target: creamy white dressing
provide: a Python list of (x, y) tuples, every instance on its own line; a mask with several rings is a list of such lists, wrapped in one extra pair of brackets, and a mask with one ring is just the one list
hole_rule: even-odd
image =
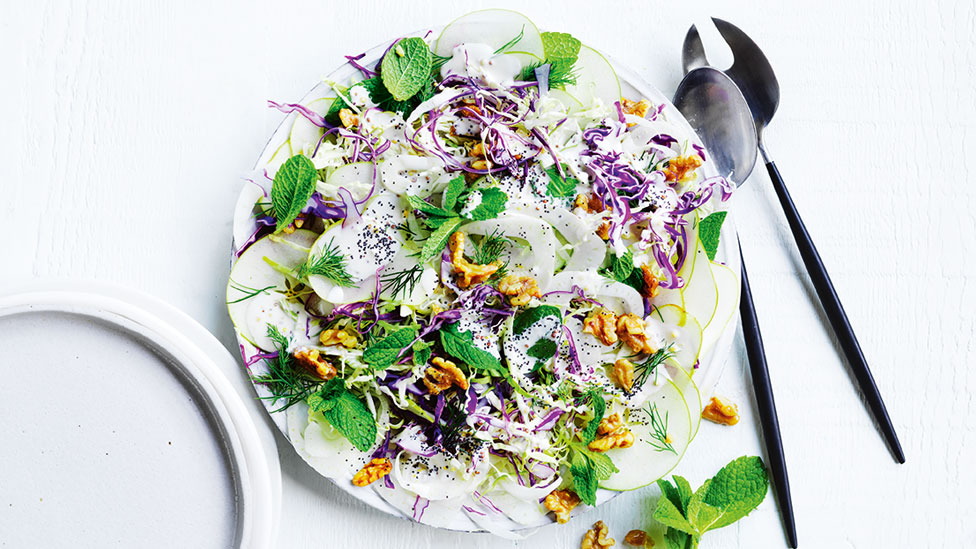
[(510, 86), (522, 68), (522, 64), (517, 57), (506, 54), (496, 54), (494, 48), (485, 44), (471, 43), (457, 45), (453, 51), (453, 56), (441, 68), (442, 78), (454, 74), (475, 78), (490, 86), (505, 87)]

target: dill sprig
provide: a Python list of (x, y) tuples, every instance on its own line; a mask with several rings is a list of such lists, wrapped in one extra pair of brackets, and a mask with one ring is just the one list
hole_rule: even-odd
[(464, 430), (467, 425), (467, 412), (461, 408), (460, 402), (455, 403), (454, 399), (450, 399), (445, 402), (445, 406), (441, 414), (441, 424), (439, 428), (441, 436), (441, 445), (447, 453), (452, 454), (456, 453), (464, 438)]
[(671, 352), (672, 346), (670, 344), (666, 347), (659, 350), (648, 357), (645, 361), (634, 366), (635, 375), (634, 380), (633, 387), (638, 388), (642, 386), (652, 374), (654, 374), (659, 366), (665, 361), (675, 354)]
[(656, 442), (647, 442), (656, 450), (660, 452), (669, 451), (676, 455), (677, 454), (672, 441), (668, 433), (668, 412), (665, 413), (663, 421), (655, 403), (653, 404), (647, 410), (650, 416), (652, 432), (650, 435)]
[(269, 290), (276, 288), (275, 284), (260, 289), (249, 287), (231, 280), (230, 283), (231, 288), (238, 292), (245, 294), (243, 297), (232, 301), (228, 301), (227, 304), (235, 304), (254, 297)]
[[(556, 59), (545, 63), (550, 65), (549, 78), (549, 88), (562, 88), (568, 85), (575, 85), (577, 82), (577, 76), (574, 71), (573, 63), (566, 59)], [(535, 69), (541, 67), (544, 63), (536, 63), (525, 66), (519, 76), (519, 80), (528, 82), (536, 80)]]
[(389, 289), (392, 293), (392, 298), (395, 299), (403, 292), (405, 296), (412, 293), (420, 279), (423, 272), (423, 266), (418, 264), (406, 269), (385, 273), (381, 276), (380, 281), (383, 284), (384, 290)]
[(337, 285), (350, 288), (353, 284), (352, 278), (346, 269), (345, 258), (334, 244), (334, 238), (325, 247), (321, 254), (316, 257), (311, 256), (296, 270), (296, 277), (306, 281), (308, 277), (313, 275), (325, 277)]
[(273, 405), (283, 401), (282, 405), (271, 412), (283, 411), (293, 405), (303, 401), (318, 388), (321, 382), (308, 376), (297, 367), (295, 358), (287, 350), (290, 341), (273, 325), (267, 324), (267, 336), (275, 343), (277, 350), (277, 357), (265, 360), (269, 368), (265, 374), (253, 376), (253, 380), (267, 387), (272, 395), (260, 398), (272, 401)]
[(511, 241), (507, 238), (501, 235), (501, 232), (497, 229), (482, 240), (475, 251), (474, 263), (482, 265), (489, 264), (497, 260), (505, 249), (505, 245)]
[(518, 35), (501, 46), (494, 52), (495, 55), (499, 54), (505, 51), (513, 46), (521, 40), (524, 36), (524, 25), (520, 31)]

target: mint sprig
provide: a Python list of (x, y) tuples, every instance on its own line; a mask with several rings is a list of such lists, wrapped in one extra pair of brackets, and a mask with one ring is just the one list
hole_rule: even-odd
[(271, 191), (272, 215), (276, 220), (276, 232), (280, 232), (295, 220), (314, 192), (318, 174), (311, 160), (305, 156), (300, 154), (292, 157), (285, 161), (275, 174)]
[(578, 443), (570, 443), (570, 474), (572, 478), (574, 490), (580, 498), (582, 502), (592, 506), (596, 504), (596, 491), (600, 481), (606, 480), (614, 473), (619, 471), (609, 456), (589, 450), (585, 445)]
[(311, 395), (307, 398), (307, 403), (311, 412), (321, 412), (327, 421), (358, 449), (365, 452), (369, 450), (375, 442), (377, 433), (377, 427), (375, 419), (364, 403), (345, 387), (345, 383), (341, 378), (335, 377), (325, 384), (319, 392)]
[(492, 219), (498, 216), (504, 210), (507, 203), (508, 196), (501, 189), (495, 188), (486, 188), (473, 191), (468, 195), (467, 203), (475, 199), (476, 196), (480, 197), (480, 202), (469, 212), (462, 214), (466, 219), (475, 221)]
[(714, 260), (716, 255), (720, 239), (721, 228), (727, 216), (727, 212), (723, 211), (719, 211), (711, 214), (700, 221), (699, 226), (699, 239), (708, 256), (709, 260)]
[[(576, 192), (576, 188), (579, 182), (576, 178), (570, 177), (564, 177), (556, 166), (551, 166), (545, 170), (548, 175), (549, 179), (547, 186), (547, 194), (554, 198), (570, 198), (575, 196)], [(563, 164), (563, 173), (566, 173), (566, 168)]]
[(727, 526), (746, 516), (763, 501), (768, 490), (769, 481), (764, 464), (759, 457), (743, 456), (723, 467), (712, 479), (706, 480), (700, 488), (693, 493), (687, 480), (677, 475), (673, 477), (674, 485), (663, 479), (658, 481), (662, 494), (653, 515), (654, 519), (668, 527), (665, 537), (668, 549), (696, 549), (703, 534), (708, 531)]
[(363, 361), (370, 365), (375, 370), (379, 370), (384, 369), (394, 364), (398, 359), (406, 347), (410, 346), (416, 337), (417, 331), (415, 328), (402, 328), (368, 346), (363, 353)]
[(468, 193), (466, 203), (477, 193), (481, 201), (469, 212), (462, 213), (465, 208), (459, 208), (462, 196), (467, 189), (463, 175), (450, 181), (444, 197), (443, 207), (436, 206), (417, 196), (405, 195), (411, 208), (425, 214), (423, 221), (433, 232), (425, 241), (418, 259), (418, 263), (425, 263), (439, 254), (444, 248), (451, 234), (463, 224), (469, 221), (486, 220), (496, 217), (504, 210), (507, 203), (507, 195), (498, 188), (481, 189)]
[(443, 326), (439, 332), (441, 344), (446, 353), (466, 364), (472, 369), (487, 371), (494, 374), (503, 376), (507, 373), (502, 366), (499, 360), (493, 355), (475, 346), (473, 342), (473, 335), (469, 332), (460, 331), (456, 323)]
[(399, 40), (387, 53), (384, 57), (381, 66), (381, 77), (383, 85), (396, 101), (405, 101), (409, 99), (422, 89), (431, 74), (432, 59), (430, 50), (424, 39), (417, 37), (412, 37)]

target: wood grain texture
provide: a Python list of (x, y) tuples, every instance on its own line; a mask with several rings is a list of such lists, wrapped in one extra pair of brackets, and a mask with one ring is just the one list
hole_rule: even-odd
[[(974, 283), (976, 122), (974, 84), (976, 8), (972, 1), (841, 2), (710, 1), (693, 3), (548, 1), (529, 2), (227, 2), (155, 1), (5, 2), (0, 19), (0, 151), (2, 287), (38, 277), (94, 279), (116, 282), (155, 294), (188, 312), (233, 347), (232, 329), (222, 303), (229, 260), (231, 215), (240, 180), (283, 115), (265, 108), (265, 100), (296, 100), (347, 53), (358, 53), (393, 35), (447, 22), (458, 14), (490, 5), (520, 9), (546, 28), (567, 31), (625, 63), (669, 95), (680, 78), (679, 47), (687, 27), (711, 14), (737, 23), (763, 47), (781, 80), (782, 104), (765, 137), (841, 296), (901, 437), (909, 463), (895, 466), (852, 384), (763, 170), (758, 171), (736, 197), (735, 213), (752, 279), (783, 430), (801, 548), (957, 547), (976, 537), (974, 396)], [(583, 531), (596, 519), (606, 520), (619, 543), (630, 528), (650, 526), (656, 487), (629, 493), (567, 525), (547, 527), (521, 543), (441, 531), (399, 520), (368, 509), (313, 473), (279, 436), (285, 484), (281, 547), (578, 547)], [(739, 403), (743, 421), (733, 429), (706, 424), (678, 471), (697, 485), (735, 456), (762, 453), (743, 350), (740, 342), (718, 390)], [(734, 526), (708, 534), (706, 548), (786, 547), (771, 496), (751, 517)]]

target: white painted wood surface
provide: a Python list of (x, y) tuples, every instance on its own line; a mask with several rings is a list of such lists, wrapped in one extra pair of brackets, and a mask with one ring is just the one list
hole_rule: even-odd
[[(908, 456), (907, 465), (895, 465), (852, 386), (762, 167), (737, 196), (735, 210), (753, 283), (779, 408), (801, 547), (957, 547), (975, 543), (976, 435), (973, 424), (976, 377), (971, 366), (976, 290), (972, 277), (976, 225), (972, 165), (976, 156), (974, 2), (696, 2), (695, 8), (659, 2), (222, 2), (169, 0), (154, 2), (5, 2), (0, 11), (0, 188), (4, 199), (0, 208), (0, 285), (33, 279), (65, 277), (117, 282), (158, 295), (186, 311), (232, 346), (232, 329), (222, 304), (230, 243), (230, 222), (240, 174), (249, 168), (282, 115), (265, 108), (265, 99), (295, 100), (348, 53), (357, 53), (393, 35), (448, 21), (463, 12), (492, 5), (519, 8), (546, 28), (568, 31), (630, 66), (669, 95), (680, 77), (679, 49), (687, 26), (712, 14), (739, 24), (764, 48), (780, 79), (783, 101), (766, 139), (828, 267), (870, 362)], [(517, 545), (488, 536), (444, 532), (392, 518), (364, 507), (318, 476), (280, 439), (285, 481), (281, 547), (577, 547), (583, 531), (597, 518), (606, 521), (620, 546), (627, 529), (649, 526), (656, 487), (625, 495), (569, 525), (548, 527)], [(762, 453), (741, 342), (719, 390), (739, 403), (743, 422), (730, 429), (706, 424), (678, 471), (697, 485), (734, 456)], [(706, 536), (704, 547), (786, 547), (774, 500), (770, 497), (749, 519)]]

